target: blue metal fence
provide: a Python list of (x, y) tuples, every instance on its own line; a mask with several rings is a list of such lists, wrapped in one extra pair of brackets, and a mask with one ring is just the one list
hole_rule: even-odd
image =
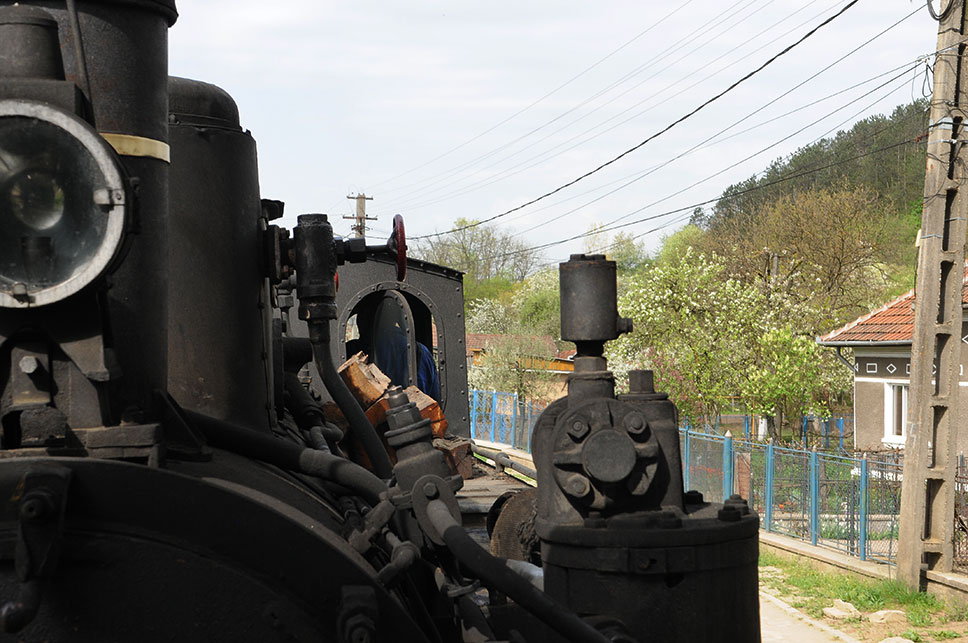
[(807, 541), (813, 544), (838, 550), (861, 559), (893, 563), (896, 552), (902, 466), (901, 460), (895, 456), (882, 458), (853, 457), (827, 452), (783, 447), (682, 429), (680, 433), (685, 488), (699, 490), (708, 501), (720, 502), (735, 492), (748, 499), (752, 508), (760, 514), (762, 529)]
[[(852, 444), (852, 420), (837, 417), (825, 422), (804, 421), (805, 430), (799, 437), (813, 449), (783, 447), (750, 438), (755, 434), (752, 416), (737, 416), (744, 438), (680, 428), (680, 441), (685, 489), (700, 491), (707, 501), (720, 502), (736, 492), (748, 500), (761, 519), (761, 528), (869, 560), (893, 564), (896, 555), (902, 464), (900, 456), (856, 457), (846, 451)], [(545, 405), (521, 402), (514, 393), (473, 390), (470, 396), (472, 437), (511, 445), (530, 452), (531, 431)], [(968, 552), (968, 537), (962, 547)]]
[(515, 393), (478, 390), (474, 389), (470, 393), (471, 437), (511, 445), (519, 449), (530, 451), (530, 441), (533, 428), (546, 404), (520, 400)]

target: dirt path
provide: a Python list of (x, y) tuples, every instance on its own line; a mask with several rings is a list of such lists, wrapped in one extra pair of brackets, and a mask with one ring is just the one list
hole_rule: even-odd
[(827, 643), (838, 641), (844, 643), (860, 643), (857, 639), (843, 633), (825, 624), (812, 619), (778, 599), (761, 591), (760, 599), (761, 643)]

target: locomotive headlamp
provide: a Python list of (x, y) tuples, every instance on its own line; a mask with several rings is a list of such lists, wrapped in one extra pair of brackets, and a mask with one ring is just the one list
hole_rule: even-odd
[(19, 100), (0, 101), (0, 307), (21, 308), (40, 306), (62, 300), (84, 288), (104, 272), (122, 245), (126, 216), (125, 184), (116, 153), (90, 126), (73, 115), (47, 105)]

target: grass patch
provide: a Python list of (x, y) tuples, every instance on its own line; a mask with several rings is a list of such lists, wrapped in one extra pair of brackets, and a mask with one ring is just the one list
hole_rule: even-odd
[(945, 630), (941, 630), (933, 633), (933, 637), (937, 640), (947, 640), (957, 638), (960, 636), (958, 633), (951, 631)]
[[(822, 572), (800, 561), (786, 559), (768, 551), (760, 551), (760, 566), (775, 566), (784, 572), (784, 578), (767, 578), (763, 582), (783, 592), (796, 595), (810, 617), (821, 618), (823, 608), (832, 604), (833, 599), (840, 599), (851, 603), (862, 612), (871, 612), (886, 609), (899, 609), (905, 612), (909, 623), (916, 627), (930, 626), (939, 612), (944, 614), (945, 606), (943, 602), (928, 594), (909, 590), (899, 582), (891, 580), (874, 580), (858, 578), (852, 575)], [(913, 639), (905, 633), (905, 637), (916, 641), (922, 639)]]

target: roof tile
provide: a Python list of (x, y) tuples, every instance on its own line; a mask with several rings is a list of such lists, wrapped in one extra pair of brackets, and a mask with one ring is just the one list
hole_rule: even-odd
[[(862, 344), (886, 342), (911, 342), (913, 337), (915, 295), (913, 289), (898, 298), (844, 326), (818, 338), (820, 344), (834, 344), (857, 343)], [(962, 288), (962, 304), (968, 304), (968, 271), (966, 271), (965, 282)]]

